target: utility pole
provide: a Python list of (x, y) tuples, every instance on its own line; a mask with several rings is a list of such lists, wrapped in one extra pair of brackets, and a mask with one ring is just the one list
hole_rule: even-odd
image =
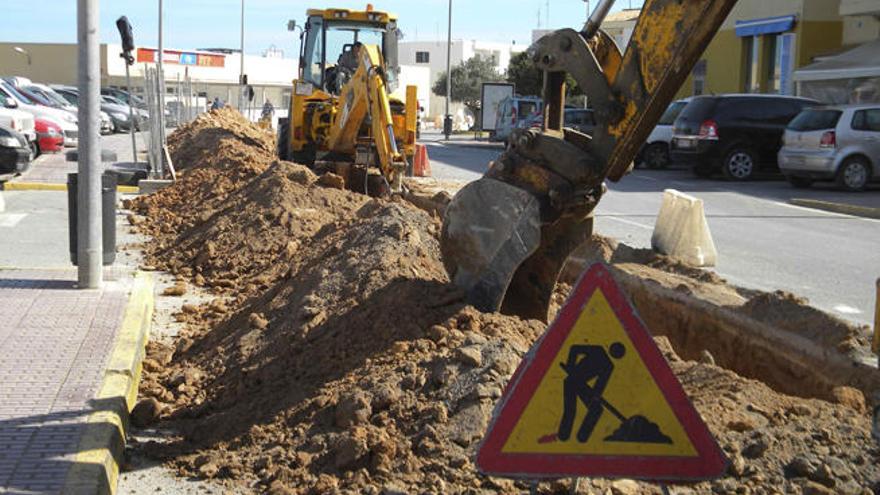
[(452, 28), (452, 0), (449, 0), (448, 5), (448, 28), (447, 49), (446, 94), (444, 128), (445, 139), (449, 140), (452, 129), (452, 117), (450, 113), (451, 89), (451, 50), (452, 42), (451, 38)]
[(164, 118), (165, 104), (164, 64), (163, 25), (164, 12), (163, 7), (163, 0), (158, 0), (159, 9), (158, 32), (158, 89), (158, 100), (159, 108), (156, 116), (158, 119), (159, 139), (160, 144), (159, 157), (156, 161), (157, 169), (153, 172), (158, 179), (164, 178), (164, 154), (161, 149), (165, 144), (165, 120)]
[(244, 85), (244, 49), (245, 27), (245, 0), (241, 0), (241, 12), (240, 45), (240, 67), (239, 90), (239, 103), (238, 107), (240, 112), (244, 114), (243, 109), (243, 105), (246, 100), (244, 93), (245, 90)]
[(103, 261), (101, 188), (102, 184), (99, 135), (100, 121), (100, 80), (99, 21), (98, 0), (78, 0), (77, 18), (78, 34), (78, 85), (79, 95), (78, 116), (79, 126), (77, 211), (68, 213), (77, 215), (77, 246), (78, 288), (83, 289), (96, 289), (101, 287)]

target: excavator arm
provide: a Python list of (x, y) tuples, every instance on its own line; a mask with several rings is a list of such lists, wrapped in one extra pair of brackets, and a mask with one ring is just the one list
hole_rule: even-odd
[[(558, 276), (571, 252), (592, 235), (592, 212), (605, 191), (604, 180), (618, 181), (631, 170), (633, 159), (737, 0), (646, 0), (626, 51), (622, 54), (611, 38), (598, 28), (614, 1), (603, 0), (581, 31), (562, 29), (539, 39), (528, 51), (535, 64), (544, 71), (544, 121), (541, 129), (516, 130), (505, 152), (490, 167), (484, 177), (467, 185), (455, 196), (446, 211), (441, 238), (441, 248), (446, 268), (454, 282), (466, 291), (468, 302), (480, 309), (546, 320), (550, 301)], [(589, 97), (597, 121), (592, 137), (563, 127), (566, 74), (570, 74)]]
[(338, 106), (333, 124), (328, 135), (328, 148), (335, 151), (359, 154), (358, 134), (368, 116), (370, 121), (371, 139), (364, 147), (370, 150), (374, 148), (377, 155), (379, 168), (394, 190), (399, 190), (403, 172), (406, 168), (406, 159), (399, 151), (395, 137), (393, 119), (383, 72), (384, 63), (378, 46), (360, 45), (354, 48), (358, 67), (349, 80), (342, 88), (337, 102)]

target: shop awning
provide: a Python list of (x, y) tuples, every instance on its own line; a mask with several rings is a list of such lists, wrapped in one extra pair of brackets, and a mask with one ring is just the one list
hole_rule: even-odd
[(798, 69), (793, 73), (793, 81), (812, 81), (876, 77), (880, 77), (880, 40), (875, 40), (834, 56), (827, 57)]
[(793, 14), (785, 16), (780, 16), (748, 20), (736, 21), (735, 28), (736, 35), (740, 37), (753, 36), (786, 32), (793, 28), (796, 18)]

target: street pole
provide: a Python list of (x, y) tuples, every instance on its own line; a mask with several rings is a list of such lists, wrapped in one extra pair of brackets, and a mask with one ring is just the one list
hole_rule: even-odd
[(68, 213), (77, 215), (77, 241), (78, 288), (83, 289), (99, 289), (102, 282), (103, 250), (102, 246), (101, 169), (99, 134), (100, 122), (100, 80), (99, 21), (98, 0), (78, 0), (77, 18), (78, 34), (78, 85), (79, 95), (78, 116), (79, 126), (77, 211)]
[(452, 117), (450, 113), (451, 89), (451, 44), (452, 22), (452, 0), (449, 0), (448, 7), (448, 28), (447, 47), (446, 94), (444, 128), (445, 139), (449, 140), (452, 129)]
[(157, 110), (158, 123), (157, 127), (159, 135), (158, 140), (160, 144), (159, 149), (159, 156), (156, 162), (157, 166), (157, 170), (153, 171), (157, 179), (164, 179), (164, 154), (161, 150), (165, 143), (165, 123), (164, 116), (165, 102), (164, 65), (163, 61), (164, 57), (163, 19), (164, 17), (163, 0), (158, 0), (159, 11), (158, 30), (158, 111)]
[(245, 32), (245, 23), (244, 19), (245, 13), (245, 0), (241, 0), (241, 12), (240, 45), (240, 67), (239, 90), (239, 111), (243, 114), (245, 113), (242, 111), (243, 103), (246, 100), (244, 96), (244, 42)]
[(130, 96), (129, 99), (129, 112), (130, 132), (132, 147), (133, 158), (132, 163), (136, 164), (138, 162), (137, 155), (137, 150), (135, 132), (134, 101), (134, 94), (131, 83), (130, 74), (130, 68), (127, 60), (125, 64), (126, 76), (126, 85)]

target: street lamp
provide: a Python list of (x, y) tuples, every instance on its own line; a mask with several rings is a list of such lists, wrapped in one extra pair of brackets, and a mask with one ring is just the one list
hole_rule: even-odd
[(449, 0), (448, 9), (448, 31), (447, 46), (446, 97), (444, 124), (443, 123), (445, 139), (449, 140), (452, 129), (452, 117), (450, 113), (451, 87), (451, 57), (452, 5), (452, 0)]
[(28, 51), (19, 46), (14, 46), (12, 50), (27, 57), (28, 65), (30, 66), (32, 62), (31, 56)]

